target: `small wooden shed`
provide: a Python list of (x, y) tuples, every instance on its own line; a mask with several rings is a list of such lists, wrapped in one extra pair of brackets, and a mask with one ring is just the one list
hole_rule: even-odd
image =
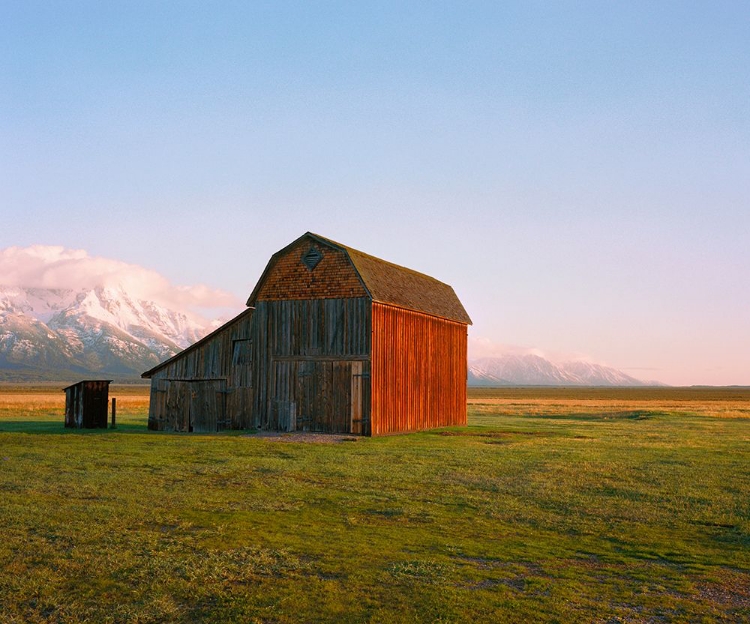
[(193, 346), (141, 375), (152, 381), (149, 420), (150, 429), (180, 431), (215, 431), (227, 428), (254, 428), (281, 431), (311, 431), (368, 435), (379, 435), (466, 423), (467, 328), (471, 320), (451, 287), (429, 276), (380, 259), (309, 232), (273, 255), (246, 304), (250, 308)]
[(65, 421), (65, 427), (76, 428), (107, 428), (108, 420), (108, 391), (111, 380), (84, 380), (63, 389), (66, 394)]

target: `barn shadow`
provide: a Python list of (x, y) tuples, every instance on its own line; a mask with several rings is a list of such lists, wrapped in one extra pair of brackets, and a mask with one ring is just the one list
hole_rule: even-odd
[(98, 436), (121, 433), (149, 433), (146, 421), (142, 423), (119, 423), (115, 429), (106, 428), (86, 429), (66, 428), (62, 422), (55, 422), (47, 420), (17, 420), (0, 420), (0, 433), (15, 433), (53, 435)]

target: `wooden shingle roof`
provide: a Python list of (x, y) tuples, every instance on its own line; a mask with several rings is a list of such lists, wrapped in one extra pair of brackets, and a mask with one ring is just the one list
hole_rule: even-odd
[(462, 323), (471, 324), (471, 320), (452, 287), (429, 276), (375, 257), (313, 233), (309, 232), (272, 256), (264, 273), (247, 302), (247, 306), (253, 306), (264, 278), (273, 267), (276, 260), (280, 257), (291, 247), (306, 237), (319, 243), (344, 251), (348, 256), (373, 301), (420, 312)]

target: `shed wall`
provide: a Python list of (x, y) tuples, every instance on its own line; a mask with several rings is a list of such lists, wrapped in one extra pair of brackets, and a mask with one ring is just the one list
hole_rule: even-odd
[(66, 388), (65, 426), (75, 428), (107, 428), (108, 414), (108, 399), (109, 381), (90, 380), (80, 382)]
[(371, 400), (371, 421), (372, 435), (421, 430), (437, 427), (466, 424), (467, 345), (467, 325), (416, 312), (373, 302), (372, 307)]

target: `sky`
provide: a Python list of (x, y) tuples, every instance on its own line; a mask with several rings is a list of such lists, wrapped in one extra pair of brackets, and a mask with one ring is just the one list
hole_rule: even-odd
[(0, 249), (46, 246), (135, 266), (182, 292), (216, 293), (217, 301), (245, 301), (271, 255), (308, 230), (451, 283), (474, 321), (469, 334), (475, 356), (525, 348), (560, 359), (581, 358), (612, 366), (639, 378), (673, 384), (750, 384), (750, 5), (743, 1), (491, 2), (99, 2), (0, 1)]

